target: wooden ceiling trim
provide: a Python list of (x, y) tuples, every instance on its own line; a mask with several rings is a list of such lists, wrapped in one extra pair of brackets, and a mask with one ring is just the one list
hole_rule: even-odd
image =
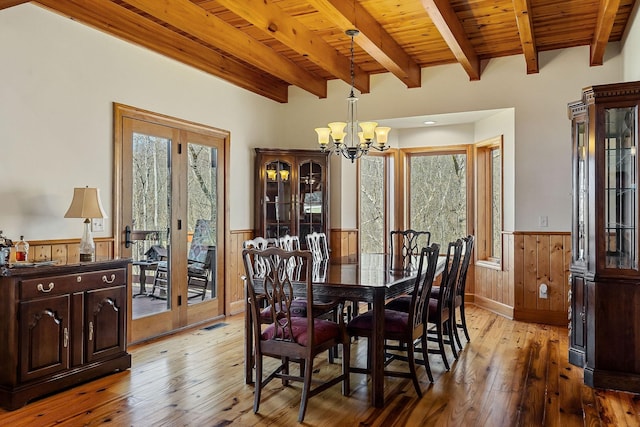
[(243, 65), (188, 38), (177, 34), (169, 29), (149, 20), (141, 20), (139, 15), (110, 1), (104, 0), (39, 0), (38, 4), (54, 12), (59, 13), (109, 34), (151, 50), (216, 76), (240, 87), (278, 102), (284, 103), (288, 102), (288, 84)]
[(526, 62), (527, 74), (533, 74), (539, 72), (538, 56), (533, 29), (531, 8), (529, 0), (513, 0), (513, 4), (523, 52)]
[(0, 10), (8, 8), (25, 3), (27, 3), (31, 0), (0, 0)]
[[(287, 14), (276, 4), (251, 0), (217, 0), (217, 2), (263, 31), (310, 60), (320, 67), (351, 85), (350, 60), (341, 54), (321, 38), (314, 35), (312, 31)], [(356, 63), (354, 69), (354, 79), (355, 87), (363, 93), (368, 93), (370, 88), (369, 77)]]
[(410, 88), (421, 86), (421, 70), (419, 66), (387, 32), (377, 21), (374, 17), (357, 2), (350, 3), (343, 0), (311, 0), (307, 2), (313, 5), (333, 23), (344, 31), (355, 27), (361, 33), (355, 38), (355, 42), (388, 71), (392, 73)]
[(440, 33), (458, 61), (463, 67), (469, 76), (471, 80), (480, 80), (480, 62), (476, 53), (462, 26), (448, 0), (422, 0), (422, 4), (436, 27)]
[(599, 3), (598, 17), (595, 32), (590, 47), (590, 65), (593, 66), (603, 64), (604, 53), (611, 34), (618, 10), (620, 6), (620, 0), (604, 0)]
[(123, 0), (127, 3), (172, 26), (228, 53), (270, 74), (299, 87), (321, 98), (325, 98), (327, 94), (326, 80), (308, 72), (262, 43), (211, 14), (188, 0), (165, 0), (161, 2), (154, 0)]

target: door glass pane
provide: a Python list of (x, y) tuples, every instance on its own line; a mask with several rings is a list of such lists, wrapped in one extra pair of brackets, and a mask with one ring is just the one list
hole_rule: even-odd
[(187, 273), (187, 291), (189, 304), (205, 301), (217, 297), (217, 288), (215, 284), (217, 231), (218, 215), (218, 184), (217, 179), (218, 149), (193, 143), (188, 143), (188, 235), (189, 245)]
[(409, 214), (409, 224), (412, 229), (421, 231), (425, 230), (431, 232), (431, 242), (438, 243), (444, 245), (466, 235), (466, 154), (427, 154), (411, 156), (409, 162), (410, 169), (409, 186), (410, 199)]
[(292, 167), (291, 164), (281, 161), (275, 161), (268, 164), (266, 168), (266, 192), (265, 196), (266, 214), (266, 237), (271, 238), (278, 238), (293, 233), (291, 210), (292, 196), (291, 181), (290, 176)]
[(168, 261), (170, 204), (170, 139), (133, 132), (133, 143), (132, 234), (133, 248), (132, 252), (133, 264), (133, 319), (170, 309), (171, 286)]
[(385, 253), (385, 158), (381, 156), (362, 156), (360, 160), (360, 245), (361, 253)]
[(636, 131), (633, 126), (636, 121), (636, 106), (627, 108), (613, 108), (605, 109), (605, 188), (605, 239), (607, 243), (606, 262), (607, 268), (631, 269), (638, 269), (638, 244), (636, 234), (637, 201), (636, 196), (637, 173), (636, 146)]
[(299, 195), (300, 199), (299, 208), (299, 216), (300, 220), (299, 227), (299, 237), (302, 246), (306, 248), (306, 235), (314, 232), (323, 232), (324, 228), (323, 219), (323, 210), (324, 190), (322, 186), (323, 178), (323, 171), (321, 165), (315, 162), (304, 162), (299, 167)]

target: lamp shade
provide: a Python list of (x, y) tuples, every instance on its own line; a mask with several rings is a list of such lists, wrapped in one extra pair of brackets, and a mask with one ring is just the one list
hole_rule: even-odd
[(64, 217), (67, 218), (108, 218), (103, 208), (99, 195), (99, 189), (86, 187), (84, 188), (74, 188), (74, 195), (70, 206)]

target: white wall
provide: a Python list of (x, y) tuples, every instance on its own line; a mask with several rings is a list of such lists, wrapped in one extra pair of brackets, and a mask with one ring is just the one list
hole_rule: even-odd
[[(540, 73), (527, 76), (523, 56), (516, 56), (493, 59), (486, 64), (480, 81), (471, 82), (459, 64), (427, 68), (422, 70), (422, 88), (407, 89), (398, 79), (389, 74), (372, 76), (371, 92), (360, 96), (358, 115), (361, 120), (378, 120), (410, 116), (492, 109), (512, 109), (515, 120), (514, 125), (505, 125), (503, 117), (500, 125), (506, 132), (513, 132), (513, 141), (506, 141), (513, 149), (505, 153), (505, 183), (511, 177), (512, 189), (505, 185), (505, 226), (511, 221), (513, 231), (538, 230), (538, 218), (543, 215), (548, 217), (548, 231), (569, 231), (571, 222), (570, 187), (570, 123), (567, 117), (567, 103), (579, 99), (583, 86), (622, 81), (622, 67), (619, 44), (608, 45), (603, 66), (589, 67), (589, 47), (583, 47), (539, 53)], [(348, 85), (338, 80), (329, 83), (328, 98), (320, 100), (297, 88), (290, 89), (290, 102), (285, 105), (282, 117), (286, 122), (284, 138), (309, 148), (317, 147), (314, 127), (344, 117)], [(356, 170), (348, 161), (332, 165), (332, 174), (342, 167), (340, 183), (332, 182), (331, 192), (342, 192), (338, 198), (343, 204), (339, 215), (332, 215), (332, 227), (355, 228)], [(476, 137), (497, 135), (485, 125), (480, 126)], [(513, 164), (507, 164), (506, 160), (513, 158)], [(506, 217), (512, 211), (512, 221)]]
[[(0, 144), (0, 228), (7, 237), (17, 239), (21, 233), (33, 240), (81, 237), (81, 220), (63, 218), (71, 200), (73, 188), (86, 185), (100, 187), (105, 210), (112, 217), (112, 178), (113, 158), (112, 103), (117, 102), (231, 131), (231, 162), (234, 166), (229, 195), (232, 230), (252, 227), (253, 147), (272, 144), (281, 105), (192, 68), (100, 32), (30, 4), (25, 4), (0, 11), (0, 56), (2, 63), (0, 74), (0, 128), (3, 132)], [(111, 217), (104, 232), (96, 236), (111, 236)]]
[(627, 27), (623, 39), (623, 77), (624, 81), (636, 81), (640, 80), (640, 2), (636, 1), (635, 5), (630, 17), (630, 23)]

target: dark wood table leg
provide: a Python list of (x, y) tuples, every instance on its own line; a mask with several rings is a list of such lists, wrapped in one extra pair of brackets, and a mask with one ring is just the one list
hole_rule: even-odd
[(384, 319), (384, 288), (380, 288), (375, 291), (373, 303), (373, 314), (374, 318), (373, 325), (374, 333), (372, 339), (372, 364), (371, 368), (372, 372), (372, 403), (374, 407), (381, 408), (384, 406)]
[(253, 375), (253, 362), (254, 358), (253, 343), (253, 332), (252, 311), (250, 306), (246, 289), (246, 282), (245, 285), (245, 346), (244, 344), (245, 352), (245, 356), (244, 360), (245, 368), (245, 384), (254, 384)]

